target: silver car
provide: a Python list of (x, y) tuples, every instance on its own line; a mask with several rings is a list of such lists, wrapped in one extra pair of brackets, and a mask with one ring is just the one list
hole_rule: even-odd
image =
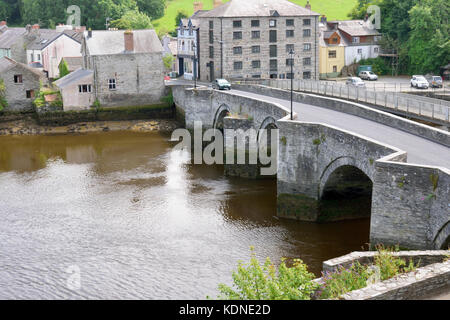
[(347, 79), (346, 84), (351, 86), (360, 87), (364, 87), (365, 89), (365, 84), (364, 82), (361, 78), (357, 77), (351, 77)]

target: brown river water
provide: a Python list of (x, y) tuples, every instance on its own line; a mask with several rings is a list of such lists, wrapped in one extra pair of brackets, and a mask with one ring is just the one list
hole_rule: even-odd
[(217, 283), (231, 284), (231, 274), (239, 260), (248, 261), (250, 254), (250, 246), (254, 246), (257, 257), (262, 260), (268, 257), (277, 262), (283, 257), (302, 259), (315, 274), (320, 275), (322, 261), (360, 249), (369, 241), (369, 219), (327, 224), (304, 223), (276, 218), (276, 180), (254, 181), (223, 177), (223, 166), (189, 165), (186, 152), (174, 151), (168, 135), (160, 133), (142, 133), (122, 131), (76, 135), (30, 136), (0, 136), (0, 299), (204, 299), (207, 295), (217, 297)]

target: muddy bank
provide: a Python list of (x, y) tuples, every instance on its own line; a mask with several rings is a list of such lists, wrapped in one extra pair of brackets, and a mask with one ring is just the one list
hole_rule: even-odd
[(35, 121), (29, 119), (23, 120), (0, 123), (0, 135), (28, 135), (51, 134), (84, 133), (106, 131), (121, 131), (126, 130), (140, 132), (148, 132), (155, 131), (170, 132), (182, 126), (177, 121), (169, 119), (141, 120), (110, 121), (81, 122), (73, 124), (61, 126), (46, 126), (37, 124)]

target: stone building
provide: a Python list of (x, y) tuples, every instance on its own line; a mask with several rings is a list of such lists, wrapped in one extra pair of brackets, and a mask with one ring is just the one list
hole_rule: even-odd
[[(310, 10), (310, 5), (307, 9), (286, 0), (232, 0), (198, 16), (200, 35), (198, 46), (200, 51), (200, 79), (206, 81), (210, 81), (216, 78), (291, 78), (290, 64), (293, 58), (294, 79), (319, 79), (319, 14)], [(289, 54), (292, 48), (295, 53), (292, 59)]]
[(89, 109), (95, 103), (95, 97), (93, 91), (94, 82), (93, 79), (93, 71), (85, 69), (78, 69), (53, 83), (60, 91), (62, 98), (64, 111)]
[(82, 43), (83, 69), (93, 70), (93, 94), (102, 106), (131, 106), (159, 104), (165, 90), (164, 79), (163, 48), (154, 30), (139, 30), (129, 31), (120, 30), (116, 31), (85, 31)]
[(33, 109), (32, 103), (40, 88), (40, 81), (45, 82), (45, 75), (41, 72), (29, 67), (26, 65), (15, 61), (7, 57), (0, 58), (0, 78), (3, 82), (5, 87), (6, 97), (8, 104), (7, 110), (20, 111), (28, 111)]

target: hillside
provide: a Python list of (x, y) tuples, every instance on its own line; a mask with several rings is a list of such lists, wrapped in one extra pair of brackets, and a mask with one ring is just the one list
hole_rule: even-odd
[[(347, 15), (356, 4), (358, 0), (310, 0), (312, 10), (321, 14), (325, 14), (329, 20), (341, 19), (347, 19)], [(175, 18), (178, 10), (183, 9), (189, 14), (193, 14), (193, 3), (197, 0), (168, 0), (165, 15), (161, 18), (153, 21), (153, 25), (157, 31), (163, 30), (166, 31), (171, 31), (175, 29)], [(204, 10), (212, 9), (213, 5), (213, 0), (201, 0), (204, 5)], [(305, 6), (307, 0), (289, 0), (300, 5)], [(223, 0), (225, 3), (227, 0)]]

